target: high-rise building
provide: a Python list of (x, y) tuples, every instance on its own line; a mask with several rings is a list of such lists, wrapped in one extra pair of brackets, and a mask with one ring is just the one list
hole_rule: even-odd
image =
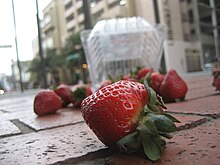
[[(90, 0), (91, 19), (93, 26), (98, 20), (111, 18), (122, 17), (138, 16), (142, 17), (151, 24), (166, 24), (167, 30), (166, 39), (164, 43), (164, 56), (163, 61), (167, 71), (172, 67), (181, 73), (201, 70), (203, 64), (212, 62), (220, 57), (219, 51), (220, 49), (220, 41), (219, 37), (220, 31), (220, 1), (214, 0)], [(83, 0), (53, 0), (44, 10), (44, 17), (43, 21), (44, 23), (42, 27), (43, 31), (44, 47), (56, 48), (58, 51), (65, 43), (65, 38), (74, 33), (81, 31), (84, 27), (84, 21)]]
[(43, 47), (44, 49), (49, 48), (53, 48), (57, 50), (59, 53), (59, 51), (62, 47), (65, 40), (66, 32), (66, 22), (65, 17), (63, 0), (53, 0), (44, 8), (43, 13), (43, 19), (41, 22), (42, 31), (43, 35), (42, 34), (43, 42)]

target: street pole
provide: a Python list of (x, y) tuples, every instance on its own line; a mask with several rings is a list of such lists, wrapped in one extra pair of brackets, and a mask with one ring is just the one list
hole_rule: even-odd
[(83, 0), (83, 9), (85, 20), (84, 18), (85, 24), (85, 29), (91, 29), (92, 27), (91, 15), (90, 8), (90, 0)]
[(38, 36), (38, 37), (39, 53), (42, 65), (42, 70), (43, 70), (42, 74), (43, 78), (43, 87), (46, 88), (48, 87), (46, 74), (45, 63), (44, 57), (43, 54), (42, 44), (41, 31), (40, 24), (39, 13), (38, 4), (38, 0), (36, 0), (36, 7), (37, 15), (36, 13), (37, 20)]
[(24, 90), (23, 88), (22, 75), (21, 66), (18, 53), (17, 37), (16, 26), (15, 12), (14, 7), (14, 1), (12, 0), (13, 15), (14, 26), (15, 36), (15, 43), (16, 49), (17, 63), (18, 68), (19, 72), (19, 80), (21, 92), (25, 91)]

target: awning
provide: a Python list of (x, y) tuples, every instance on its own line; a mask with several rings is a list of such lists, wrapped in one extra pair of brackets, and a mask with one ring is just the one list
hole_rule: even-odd
[(66, 59), (67, 61), (76, 62), (80, 59), (80, 55), (78, 53), (75, 53), (68, 55)]

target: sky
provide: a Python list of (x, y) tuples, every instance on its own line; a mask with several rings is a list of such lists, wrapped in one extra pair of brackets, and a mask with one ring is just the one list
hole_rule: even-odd
[[(19, 61), (24, 61), (33, 59), (32, 40), (37, 37), (37, 32), (36, 9), (36, 0), (14, 0), (15, 17), (16, 23), (17, 40)], [(16, 61), (17, 57), (15, 43), (15, 33), (13, 17), (12, 0), (0, 0), (0, 45), (12, 45), (8, 48), (0, 48), (0, 73), (3, 73), (7, 75), (11, 75), (11, 66), (12, 60)], [(42, 9), (52, 0), (38, 0), (39, 12), (40, 18), (42, 18)]]

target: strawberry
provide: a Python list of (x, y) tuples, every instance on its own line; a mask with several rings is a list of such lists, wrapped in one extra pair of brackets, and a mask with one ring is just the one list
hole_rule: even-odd
[(42, 116), (44, 115), (56, 113), (59, 108), (61, 108), (62, 104), (62, 102), (60, 98), (54, 91), (50, 90), (43, 90), (45, 91), (41, 91), (35, 96), (34, 103), (34, 111), (37, 115)]
[(112, 81), (110, 80), (106, 80), (101, 83), (99, 88), (97, 89), (100, 89), (108, 85), (112, 84)]
[(178, 99), (182, 100), (184, 99), (186, 94), (188, 90), (187, 84), (186, 83), (177, 73), (174, 69), (171, 69), (165, 76), (163, 81), (160, 86), (159, 92), (161, 96), (162, 96), (165, 101), (170, 102), (180, 100)]
[(123, 76), (122, 79), (123, 80), (127, 80), (135, 82), (137, 81), (135, 77), (130, 73), (128, 74)]
[(150, 76), (149, 81), (150, 81), (149, 85), (155, 92), (159, 94), (159, 89), (161, 84), (164, 79), (164, 75), (163, 75), (158, 72), (153, 72)]
[(87, 124), (101, 141), (108, 146), (112, 148), (118, 148), (122, 151), (130, 153), (138, 151), (143, 146), (146, 155), (152, 160), (156, 160), (160, 159), (162, 152), (162, 148), (165, 144), (165, 142), (160, 136), (170, 138), (169, 132), (173, 132), (176, 128), (173, 122), (178, 122), (175, 118), (163, 112), (161, 114), (161, 108), (164, 107), (161, 97), (157, 99), (156, 93), (148, 86), (145, 80), (145, 85), (140, 83), (122, 80), (102, 88), (83, 100), (81, 107), (82, 114)]
[(84, 99), (93, 93), (91, 89), (91, 86), (87, 84), (78, 84), (71, 87), (71, 96), (72, 94), (71, 103), (72, 103), (74, 107), (80, 107), (81, 104), (83, 100)]
[(220, 91), (220, 75), (219, 77), (215, 79), (213, 83), (216, 88), (216, 92), (217, 90)]
[(55, 93), (59, 96), (60, 96), (64, 103), (62, 104), (65, 105), (69, 105), (67, 104), (71, 103), (72, 99), (71, 101), (71, 90), (69, 85), (65, 84), (61, 84), (57, 86), (54, 90)]
[(215, 86), (216, 90), (217, 92), (217, 90), (220, 91), (220, 70), (216, 69), (213, 71), (213, 78), (214, 76), (213, 80), (213, 84), (212, 82), (213, 86)]
[(141, 69), (137, 72), (137, 80), (140, 80), (146, 76), (147, 74), (152, 72), (153, 70), (152, 69), (148, 67), (145, 67)]

